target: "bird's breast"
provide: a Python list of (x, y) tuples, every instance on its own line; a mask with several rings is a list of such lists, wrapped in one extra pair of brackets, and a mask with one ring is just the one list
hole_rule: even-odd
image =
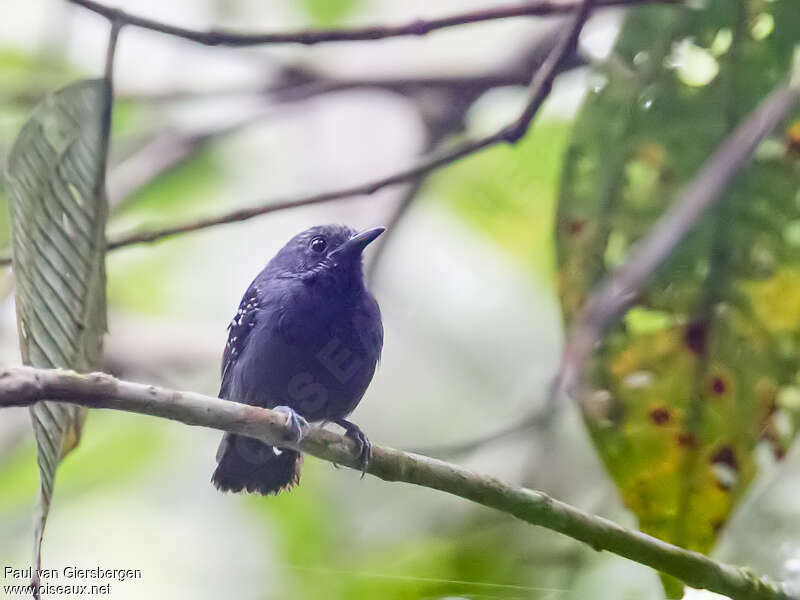
[(247, 402), (264, 406), (289, 405), (309, 420), (317, 420), (342, 418), (354, 409), (370, 382), (380, 355), (381, 340), (374, 333), (380, 329), (380, 315), (371, 309), (374, 300), (370, 297), (346, 298), (322, 294), (317, 290), (299, 289), (286, 296), (262, 312), (245, 356), (240, 362), (243, 366), (242, 378), (250, 378), (239, 387), (256, 395)]

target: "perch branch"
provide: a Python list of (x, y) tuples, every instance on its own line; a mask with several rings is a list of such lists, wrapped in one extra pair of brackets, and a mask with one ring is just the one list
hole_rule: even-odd
[[(422, 36), (437, 30), (474, 23), (517, 17), (544, 16), (565, 14), (578, 10), (583, 3), (579, 0), (541, 0), (514, 4), (458, 14), (430, 20), (417, 19), (406, 24), (393, 26), (368, 26), (348, 29), (306, 30), (287, 32), (255, 33), (250, 34), (211, 29), (204, 31), (185, 28), (142, 17), (90, 0), (67, 0), (71, 3), (89, 10), (110, 20), (116, 20), (120, 23), (173, 36), (204, 45), (238, 47), (272, 44), (290, 44), (313, 45), (326, 42), (368, 41), (388, 38), (410, 36)], [(657, 3), (676, 3), (680, 0), (601, 0), (598, 4), (604, 6), (622, 6)]]
[[(598, 551), (605, 550), (677, 577), (688, 585), (724, 594), (736, 600), (790, 600), (790, 596), (779, 583), (755, 575), (746, 569), (717, 562), (701, 554), (680, 548), (637, 531), (628, 530), (609, 520), (589, 514), (538, 491), (513, 486), (454, 464), (385, 447), (374, 446), (368, 473), (389, 482), (404, 482), (445, 492), (516, 517), (526, 522), (553, 530), (589, 545)], [(324, 460), (359, 470), (356, 448), (347, 438), (319, 428), (310, 428), (300, 445), (286, 442), (292, 435), (285, 425), (285, 416), (267, 409), (227, 401), (190, 392), (180, 392), (150, 385), (127, 382), (102, 373), (83, 375), (70, 371), (17, 367), (0, 370), (0, 407), (26, 406), (41, 400), (72, 402), (92, 408), (112, 409), (170, 419), (187, 424), (234, 432), (274, 445), (298, 449)]]

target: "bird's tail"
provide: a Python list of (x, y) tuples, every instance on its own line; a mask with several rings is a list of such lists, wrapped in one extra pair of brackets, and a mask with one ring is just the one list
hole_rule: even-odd
[(222, 439), (217, 454), (217, 467), (212, 477), (213, 485), (221, 491), (239, 492), (243, 490), (264, 495), (276, 494), (281, 491), (287, 491), (299, 482), (303, 455), (293, 450), (279, 449), (248, 437), (227, 433)]

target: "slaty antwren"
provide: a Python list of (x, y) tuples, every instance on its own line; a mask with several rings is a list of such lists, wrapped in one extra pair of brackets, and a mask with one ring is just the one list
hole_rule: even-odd
[[(366, 470), (371, 454), (371, 444), (359, 427), (345, 419), (359, 403), (373, 376), (382, 351), (383, 331), (379, 306), (365, 286), (362, 264), (362, 251), (385, 230), (381, 226), (358, 233), (342, 224), (313, 227), (293, 237), (255, 278), (247, 290), (229, 327), (222, 362), (222, 381), (219, 396), (227, 400), (273, 409), (285, 414), (297, 442), (310, 422), (332, 422), (341, 426), (358, 447), (362, 469)], [(280, 449), (241, 435), (225, 433), (217, 453), (217, 466), (211, 481), (219, 490), (237, 492), (244, 490), (266, 495), (289, 489), (299, 482), (303, 454), (289, 449)]]

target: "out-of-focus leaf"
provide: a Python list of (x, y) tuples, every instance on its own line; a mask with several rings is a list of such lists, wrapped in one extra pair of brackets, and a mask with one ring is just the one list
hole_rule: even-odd
[[(285, 568), (287, 589), (282, 591), (285, 597), (299, 598), (408, 600), (426, 598), (493, 598), (502, 599), (535, 598), (537, 592), (563, 583), (557, 569), (571, 569), (570, 559), (560, 558), (556, 569), (550, 563), (546, 568), (548, 579), (542, 580), (544, 569), (536, 574), (536, 559), (522, 559), (519, 549), (529, 547), (530, 537), (495, 515), (482, 513), (462, 524), (448, 523), (433, 528), (439, 535), (413, 537), (389, 535), (390, 541), (362, 535), (358, 544), (353, 544), (354, 529), (364, 519), (363, 508), (351, 515), (348, 497), (332, 493), (331, 482), (333, 475), (327, 465), (312, 461), (306, 465), (313, 473), (304, 473), (304, 484), (290, 495), (278, 495), (273, 502), (264, 503), (257, 497), (249, 497), (244, 500), (254, 513), (263, 519), (265, 539), (278, 535), (278, 553)], [(548, 551), (552, 551), (556, 534), (545, 533)], [(319, 497), (330, 498), (324, 510), (320, 510)]]
[(552, 237), (553, 208), (556, 200), (559, 170), (569, 134), (569, 123), (549, 121), (535, 124), (530, 134), (513, 147), (500, 146), (458, 162), (435, 177), (433, 183), (434, 195), (471, 225), (488, 235), (495, 243), (548, 280), (552, 272), (553, 262)]
[(212, 150), (203, 148), (182, 162), (151, 180), (135, 191), (112, 211), (113, 230), (125, 231), (144, 226), (156, 219), (164, 220), (186, 218), (194, 214), (214, 197), (221, 170)]
[(0, 48), (0, 99), (4, 105), (10, 101), (33, 101), (45, 95), (49, 85), (51, 87), (62, 85), (77, 74), (76, 71), (55, 54), (30, 53), (11, 48)]
[[(730, 191), (678, 249), (621, 322), (612, 329), (589, 366), (580, 400), (593, 440), (629, 508), (636, 513), (643, 531), (703, 553), (709, 551), (732, 509), (757, 472), (755, 449), (762, 443), (780, 457), (795, 434), (795, 407), (781, 398), (797, 397), (800, 338), (800, 245), (793, 225), (800, 222), (800, 161), (789, 140), (772, 140), (778, 151), (763, 156), (741, 174)], [(577, 314), (597, 280), (621, 262), (635, 241), (647, 231), (724, 136), (788, 73), (800, 23), (800, 13), (794, 0), (709, 0), (702, 8), (648, 7), (631, 12), (617, 44), (614, 58), (631, 68), (605, 70), (589, 97), (576, 124), (563, 177), (557, 227), (560, 293), (567, 321)], [(775, 27), (767, 34), (753, 29), (768, 12)]]
[[(138, 190), (113, 211), (109, 225), (110, 235), (122, 231), (130, 231), (159, 221), (187, 219), (201, 211), (216, 200), (220, 182), (225, 174), (212, 150), (204, 149), (195, 156), (158, 177)], [(139, 313), (160, 314), (171, 306), (170, 290), (161, 283), (166, 279), (173, 277), (183, 264), (181, 260), (197, 241), (188, 236), (184, 238), (176, 238), (169, 243), (161, 246), (156, 253), (146, 246), (134, 247), (109, 254), (109, 269), (116, 275), (108, 280), (108, 305)]]
[(344, 18), (350, 14), (361, 4), (362, 0), (300, 0), (300, 4), (311, 18), (313, 23), (317, 26), (324, 27), (330, 27), (339, 24)]
[[(129, 422), (121, 414), (94, 414), (92, 421), (92, 435), (81, 442), (81, 460), (77, 462), (65, 461), (58, 470), (63, 478), (59, 485), (59, 498), (63, 501), (99, 487), (106, 489), (128, 485), (132, 479), (144, 473), (158, 461), (161, 450), (166, 442), (165, 428), (156, 419), (131, 427)], [(24, 443), (13, 452), (3, 456), (0, 462), (0, 516), (22, 510), (36, 486), (36, 478), (30, 467), (30, 460), (36, 449)]]
[[(111, 99), (110, 88), (105, 80), (92, 80), (73, 84), (46, 98), (37, 108), (18, 136), (9, 156), (7, 182), (11, 213), (13, 265), (17, 286), (16, 301), (22, 358), (25, 363), (41, 367), (62, 367), (85, 371), (99, 367), (106, 324), (105, 303), (105, 227), (107, 211), (103, 178), (108, 139)], [(39, 568), (42, 536), (53, 493), (55, 475), (59, 462), (78, 444), (86, 411), (78, 406), (44, 401), (36, 404), (30, 409), (37, 444), (40, 482), (35, 535), (34, 568)]]

